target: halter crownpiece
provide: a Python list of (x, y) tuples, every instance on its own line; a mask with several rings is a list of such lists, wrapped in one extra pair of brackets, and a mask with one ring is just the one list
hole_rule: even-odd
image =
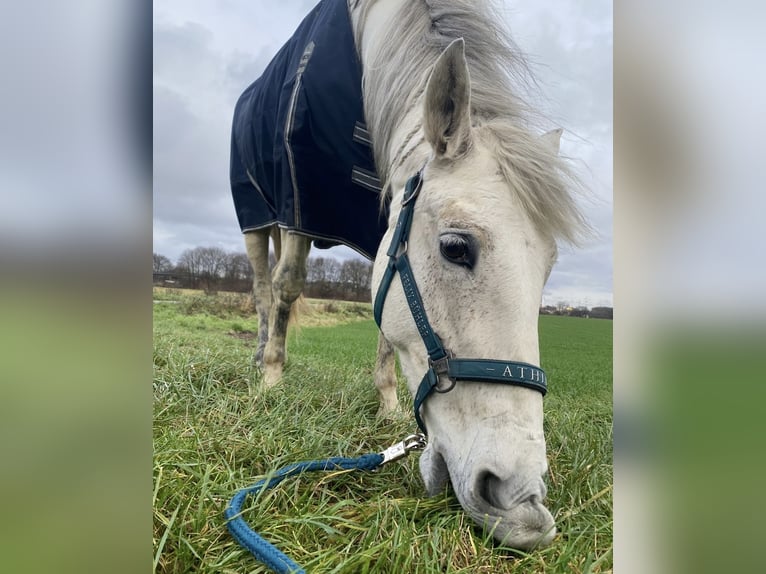
[[(383, 306), (394, 275), (398, 272), (407, 302), (419, 333), (425, 345), (428, 356), (429, 368), (420, 383), (414, 398), (414, 413), (418, 426), (427, 435), (425, 425), (420, 415), (420, 408), (432, 392), (443, 393), (451, 391), (459, 380), (506, 384), (534, 389), (545, 395), (547, 391), (547, 382), (544, 370), (528, 363), (488, 359), (457, 359), (449, 349), (445, 348), (440, 339), (431, 327), (407, 255), (409, 235), (415, 203), (420, 192), (423, 182), (421, 170), (409, 179), (406, 184), (401, 209), (391, 243), (387, 252), (389, 260), (375, 299), (373, 311), (376, 324), (381, 328)], [(446, 377), (450, 383), (440, 387), (441, 377)]]

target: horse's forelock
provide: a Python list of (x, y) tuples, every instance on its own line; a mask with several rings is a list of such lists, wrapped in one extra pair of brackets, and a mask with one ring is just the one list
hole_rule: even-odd
[(565, 159), (560, 157), (545, 138), (534, 135), (506, 120), (493, 120), (479, 129), (490, 147), (509, 186), (519, 199), (530, 219), (543, 233), (572, 244), (578, 244), (592, 233), (576, 203), (573, 192), (582, 188), (580, 182)]

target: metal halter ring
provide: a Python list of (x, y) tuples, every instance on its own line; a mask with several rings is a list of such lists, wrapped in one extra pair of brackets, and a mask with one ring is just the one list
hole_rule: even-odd
[(449, 377), (450, 384), (447, 388), (441, 389), (437, 386), (434, 387), (434, 392), (441, 394), (445, 394), (451, 391), (455, 388), (456, 384), (456, 379), (454, 378)]
[[(429, 358), (429, 365), (436, 375), (439, 380), (441, 380), (441, 375), (448, 375), (449, 360), (454, 357), (451, 351), (447, 350), (447, 354), (442, 358), (435, 361)], [(451, 383), (447, 388), (439, 388), (438, 385), (433, 387), (434, 391), (441, 394), (447, 393), (454, 389), (456, 383), (456, 379), (452, 377), (447, 377)]]

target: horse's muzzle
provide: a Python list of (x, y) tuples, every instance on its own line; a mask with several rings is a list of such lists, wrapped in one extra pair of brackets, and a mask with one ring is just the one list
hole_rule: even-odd
[(501, 544), (518, 550), (529, 550), (549, 545), (556, 533), (554, 518), (542, 502), (547, 492), (542, 476), (532, 476), (526, 480), (521, 478), (525, 473), (519, 469), (505, 478), (493, 471), (478, 465), (464, 477), (460, 468), (450, 468), (442, 455), (431, 444), (421, 456), (420, 468), (429, 495), (438, 494), (449, 479), (462, 507), (480, 527), (491, 534)]
[(456, 492), (461, 503), (476, 523), (492, 534), (500, 543), (516, 549), (527, 550), (548, 545), (552, 540), (556, 532), (554, 520), (550, 512), (542, 503), (546, 493), (545, 485), (540, 477), (521, 485), (516, 476), (504, 481), (490, 471), (480, 471), (475, 476), (466, 492), (456, 488)]

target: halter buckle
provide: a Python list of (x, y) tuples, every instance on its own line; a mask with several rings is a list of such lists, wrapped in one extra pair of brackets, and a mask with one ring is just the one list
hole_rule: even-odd
[(449, 379), (450, 385), (446, 388), (441, 389), (437, 386), (433, 386), (433, 390), (438, 393), (447, 393), (454, 389), (456, 382), (456, 378), (447, 376), (449, 372), (449, 361), (454, 358), (454, 354), (450, 350), (446, 349), (446, 356), (436, 360), (429, 359), (429, 367), (436, 375), (439, 381), (444, 374)]

